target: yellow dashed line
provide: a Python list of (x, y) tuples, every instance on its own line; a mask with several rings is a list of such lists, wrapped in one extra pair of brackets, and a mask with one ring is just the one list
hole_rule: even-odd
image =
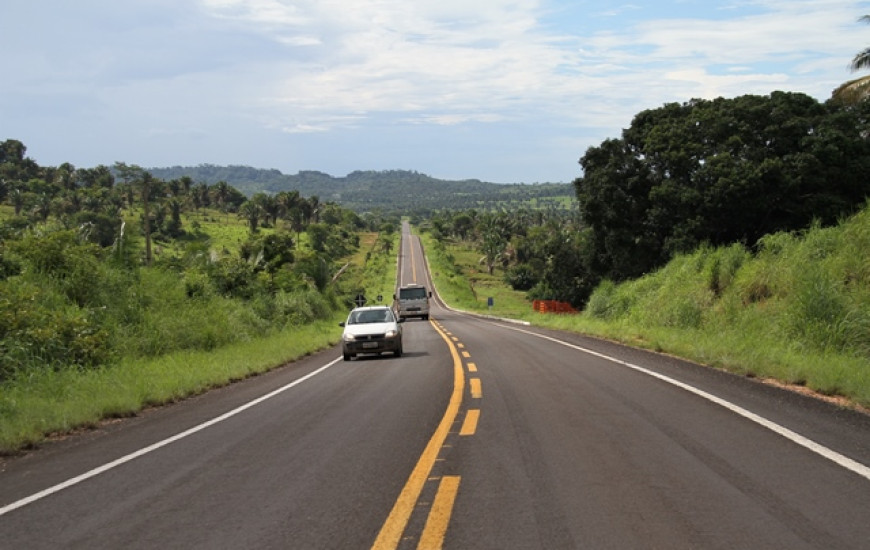
[(472, 398), (482, 398), (482, 391), (481, 382), (479, 378), (473, 378), (469, 380), (471, 390), (471, 394)]
[(472, 409), (467, 411), (463, 424), (460, 431), (460, 436), (466, 436), (475, 434), (480, 415), (480, 409)]

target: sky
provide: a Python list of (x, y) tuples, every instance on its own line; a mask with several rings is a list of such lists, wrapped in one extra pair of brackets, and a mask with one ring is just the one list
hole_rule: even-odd
[(413, 170), (446, 180), (476, 179), (500, 183), (569, 182), (582, 175), (578, 161), (588, 148), (620, 135), (637, 113), (674, 102), (786, 91), (806, 93), (823, 102), (839, 84), (861, 75), (848, 71), (853, 56), (870, 45), (870, 26), (857, 20), (870, 12), (869, 1), (823, 0), (631, 1), (533, 0), (1, 0), (0, 5), (0, 140), (17, 139), (27, 147), (27, 156), (46, 167), (68, 162), (80, 168), (123, 162), (149, 168), (211, 164), (277, 169), (286, 174), (313, 169), (339, 177), (356, 170)]

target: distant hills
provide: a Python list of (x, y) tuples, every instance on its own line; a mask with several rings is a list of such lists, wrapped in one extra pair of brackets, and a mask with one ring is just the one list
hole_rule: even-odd
[(576, 197), (571, 183), (517, 184), (502, 184), (483, 182), (475, 179), (456, 181), (438, 179), (415, 171), (403, 170), (369, 171), (355, 171), (344, 177), (335, 177), (319, 171), (302, 171), (294, 175), (288, 175), (274, 169), (260, 169), (244, 166), (200, 165), (193, 167), (148, 168), (149, 172), (156, 177), (167, 180), (188, 176), (196, 182), (203, 182), (212, 185), (223, 180), (249, 197), (260, 191), (272, 194), (282, 191), (297, 190), (304, 197), (316, 196), (323, 202), (334, 202), (357, 212), (378, 211), (383, 213), (426, 214), (436, 210), (477, 208), (482, 210), (513, 209), (521, 207), (566, 209), (571, 208)]

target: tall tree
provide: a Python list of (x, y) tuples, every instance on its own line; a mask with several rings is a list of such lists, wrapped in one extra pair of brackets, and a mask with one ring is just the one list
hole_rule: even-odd
[(262, 215), (262, 209), (255, 201), (249, 200), (242, 204), (239, 209), (238, 216), (248, 222), (249, 229), (252, 234), (257, 232), (260, 219)]
[(143, 205), (143, 227), (145, 239), (145, 262), (147, 266), (151, 266), (152, 261), (151, 222), (150, 217), (150, 203), (151, 193), (154, 182), (153, 176), (144, 170), (139, 181), (141, 193), (141, 198)]
[[(854, 104), (870, 97), (870, 74), (851, 80), (843, 84), (834, 90), (832, 96), (833, 100), (848, 104)], [(870, 68), (870, 47), (863, 50), (856, 55), (851, 63), (850, 68), (853, 72), (864, 69)], [(870, 15), (864, 15), (858, 20), (862, 22), (870, 23)]]

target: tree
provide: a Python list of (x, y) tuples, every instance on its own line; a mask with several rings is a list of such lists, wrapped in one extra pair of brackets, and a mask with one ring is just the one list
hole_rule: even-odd
[(295, 190), (291, 191), (280, 191), (275, 197), (276, 202), (279, 207), (280, 216), (285, 220), (289, 220), (289, 217), (294, 208), (297, 208), (300, 202), (300, 195), (298, 191)]
[(484, 256), (484, 260), (489, 275), (493, 274), (496, 263), (502, 260), (511, 234), (509, 219), (501, 215), (484, 215), (478, 223), (479, 238), (480, 242), (480, 249)]
[[(870, 97), (870, 74), (862, 77), (848, 81), (834, 90), (832, 94), (832, 99), (845, 104), (854, 104), (864, 100)], [(870, 68), (870, 46), (857, 54), (850, 65), (851, 72)], [(870, 23), (870, 15), (865, 15), (858, 19), (863, 22)]]
[(145, 262), (146, 266), (150, 266), (152, 262), (152, 240), (151, 236), (150, 201), (150, 197), (154, 179), (152, 175), (144, 170), (139, 180), (141, 194), (141, 198), (143, 205), (143, 230), (145, 238)]
[(230, 194), (229, 185), (226, 181), (218, 181), (213, 187), (213, 196), (218, 207), (226, 213), (226, 205)]
[(267, 226), (275, 223), (279, 214), (280, 206), (274, 196), (261, 192), (257, 192), (251, 199), (259, 208), (261, 217)]
[(262, 215), (262, 211), (259, 205), (253, 201), (246, 201), (240, 206), (238, 214), (240, 218), (245, 219), (248, 223), (249, 229), (252, 234), (257, 232), (260, 219)]
[(638, 113), (620, 139), (612, 139), (589, 149), (580, 161), (585, 175), (574, 182), (584, 221), (591, 228), (589, 261), (593, 273), (617, 281), (635, 277), (666, 263), (674, 254), (691, 251), (703, 243), (718, 245), (740, 242), (752, 247), (764, 234), (805, 229), (815, 220), (826, 226), (855, 211), (870, 193), (870, 141), (866, 140), (870, 106), (845, 109), (836, 105), (825, 105), (804, 94), (775, 92), (769, 96), (744, 96), (732, 99), (695, 100)]

